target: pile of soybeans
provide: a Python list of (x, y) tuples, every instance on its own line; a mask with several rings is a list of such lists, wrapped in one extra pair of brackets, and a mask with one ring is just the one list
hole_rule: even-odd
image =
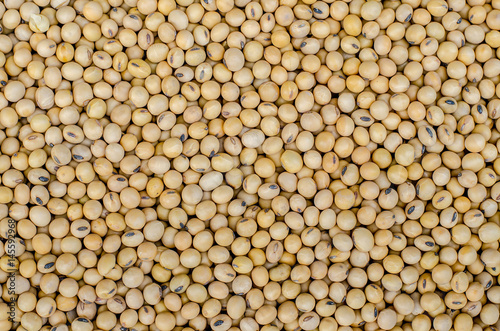
[(500, 0), (95, 0), (2, 0), (0, 10), (0, 331), (204, 331), (313, 331), (497, 331), (500, 327)]

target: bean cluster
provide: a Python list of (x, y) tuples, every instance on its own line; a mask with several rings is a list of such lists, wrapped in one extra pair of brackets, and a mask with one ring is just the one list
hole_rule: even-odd
[(500, 310), (500, 0), (9, 0), (0, 4), (0, 330), (26, 331), (171, 331), (275, 331), (279, 330), (360, 331), (498, 331)]

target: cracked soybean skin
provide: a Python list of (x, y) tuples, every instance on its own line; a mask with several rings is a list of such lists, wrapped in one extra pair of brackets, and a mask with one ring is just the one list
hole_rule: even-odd
[(0, 331), (146, 331), (256, 331), (300, 330), (313, 331), (497, 331), (500, 327), (500, 0), (280, 0), (7, 0), (0, 2), (0, 276)]

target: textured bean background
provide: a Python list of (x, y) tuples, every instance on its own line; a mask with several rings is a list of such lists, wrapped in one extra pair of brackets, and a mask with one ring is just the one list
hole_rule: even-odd
[(331, 331), (497, 331), (500, 327), (500, 180), (500, 0), (96, 0), (4, 0), (0, 2), (0, 304), (0, 331), (158, 331), (247, 331), (308, 330)]

